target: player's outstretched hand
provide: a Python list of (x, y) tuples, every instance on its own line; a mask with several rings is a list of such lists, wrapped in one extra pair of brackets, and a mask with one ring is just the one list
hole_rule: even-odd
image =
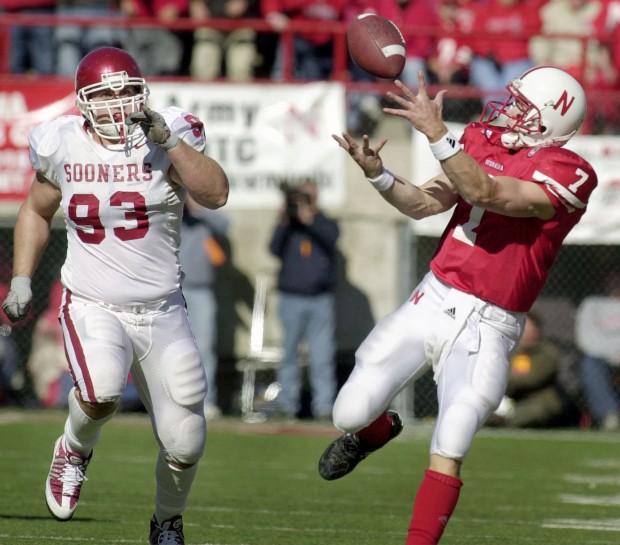
[(400, 108), (384, 108), (383, 111), (388, 114), (404, 118), (416, 129), (427, 136), (430, 141), (436, 141), (448, 131), (442, 119), (443, 100), (446, 90), (440, 90), (433, 100), (428, 95), (424, 74), (420, 71), (418, 75), (419, 85), (417, 94), (397, 79), (394, 84), (400, 89), (402, 96), (388, 90), (387, 97), (400, 106)]
[(132, 113), (127, 116), (126, 123), (129, 126), (139, 123), (148, 140), (166, 151), (169, 151), (178, 145), (180, 141), (178, 136), (174, 133), (172, 133), (165, 120), (159, 113), (145, 106), (142, 111)]
[(383, 139), (379, 144), (374, 147), (370, 147), (369, 136), (363, 135), (361, 147), (348, 133), (343, 133), (341, 137), (333, 134), (332, 137), (356, 162), (362, 169), (367, 178), (373, 178), (381, 174), (383, 170), (383, 165), (382, 160), (379, 154), (381, 150), (387, 142), (387, 139)]
[(2, 305), (2, 307), (7, 317), (13, 322), (19, 321), (25, 317), (29, 311), (32, 298), (31, 283), (31, 278), (24, 276), (17, 276), (12, 279), (9, 293)]

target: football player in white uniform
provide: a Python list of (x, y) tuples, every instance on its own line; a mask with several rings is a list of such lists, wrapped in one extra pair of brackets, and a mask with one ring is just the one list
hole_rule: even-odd
[(75, 385), (69, 396), (69, 413), (62, 435), (57, 439), (46, 485), (46, 501), (51, 514), (60, 521), (70, 520), (76, 509), (85, 474), (103, 425), (113, 417), (130, 371), (149, 415), (160, 450), (156, 466), (155, 508), (149, 535), (150, 544), (184, 544), (182, 516), (205, 444), (206, 430), (203, 403), (208, 386), (200, 356), (190, 327), (180, 286), (181, 272), (178, 256), (183, 205), (188, 192), (200, 205), (213, 209), (223, 206), (228, 198), (228, 178), (218, 163), (204, 154), (205, 144), (203, 125), (194, 115), (172, 106), (156, 112), (147, 107), (149, 89), (134, 58), (122, 49), (102, 47), (87, 54), (76, 69), (77, 104), (83, 116), (65, 116), (37, 125), (29, 136), (31, 162), (37, 175), (18, 215), (14, 233), (15, 249), (11, 289), (2, 307), (12, 321), (24, 319), (32, 302), (31, 279), (48, 241), (51, 219), (60, 206), (66, 223), (68, 251), (61, 273), (64, 292), (59, 313), (69, 366)]
[(379, 322), (357, 350), (355, 368), (337, 396), (333, 412), (334, 424), (345, 433), (328, 447), (319, 461), (319, 473), (327, 480), (339, 479), (354, 469), (359, 462), (400, 433), (403, 424), (395, 412), (386, 410), (395, 395), (432, 367), (437, 385), (438, 413), (430, 448), (430, 462), (416, 496), (405, 545), (437, 545), (458, 501), (461, 487), (460, 468), (478, 430), (500, 403), (508, 381), (510, 356), (522, 335), (524, 318), (543, 286), (565, 237), (584, 214), (590, 194), (598, 183), (593, 167), (576, 153), (561, 147), (579, 130), (587, 109), (584, 90), (572, 76), (554, 67), (536, 67), (509, 84), (509, 99), (504, 103), (489, 103), (482, 121), (468, 124), (460, 141), (449, 132), (442, 119), (443, 90), (431, 101), (421, 72), (417, 94), (396, 80), (401, 95), (387, 94), (400, 108), (386, 108), (384, 112), (404, 119), (428, 138), (433, 155), (441, 162), (442, 173), (418, 187), (384, 169), (379, 153), (386, 140), (371, 149), (366, 135), (361, 146), (347, 134), (334, 137), (362, 169), (366, 177), (386, 201), (411, 219), (421, 219), (453, 208), (453, 214), (441, 238), (427, 274), (403, 305)]

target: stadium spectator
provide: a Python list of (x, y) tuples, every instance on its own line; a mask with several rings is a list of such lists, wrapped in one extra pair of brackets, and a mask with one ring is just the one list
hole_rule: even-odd
[(615, 271), (607, 277), (605, 284), (605, 294), (586, 297), (578, 308), (575, 327), (576, 342), (583, 355), (580, 361), (580, 373), (587, 407), (594, 422), (602, 430), (620, 430), (620, 399), (618, 378), (620, 374), (620, 273)]
[[(597, 23), (597, 30), (600, 31), (605, 39), (604, 45), (609, 49), (613, 67), (613, 71), (616, 75), (616, 90), (620, 89), (620, 0), (604, 0), (604, 9)], [(617, 117), (613, 115), (613, 121), (617, 123)]]
[(258, 0), (190, 0), (190, 17), (195, 21), (204, 22), (204, 26), (195, 30), (190, 69), (190, 76), (200, 79), (211, 80), (224, 75), (232, 81), (244, 81), (252, 79), (257, 61), (256, 40), (256, 32), (250, 28), (241, 28), (229, 31), (218, 30), (209, 26), (209, 19), (213, 18), (226, 19), (241, 19), (258, 18), (260, 14)]
[[(123, 44), (124, 38), (124, 32), (120, 29), (120, 25), (115, 26), (96, 26), (62, 25), (55, 28), (56, 72), (59, 76), (73, 77), (80, 61), (85, 54), (94, 49), (103, 46), (119, 46)], [(97, 19), (101, 17), (120, 17), (117, 0), (57, 0), (56, 5), (56, 13), (61, 16)], [(48, 42), (47, 47), (53, 47)]]
[[(178, 255), (183, 204), (188, 193), (201, 205), (215, 209), (227, 202), (228, 180), (218, 163), (205, 154), (204, 125), (193, 115), (174, 106), (155, 111), (147, 107), (149, 88), (135, 59), (122, 49), (103, 47), (88, 53), (80, 62), (75, 77), (78, 107), (82, 116), (64, 116), (37, 124), (29, 134), (30, 156), (36, 176), (18, 214), (14, 232), (13, 276), (9, 293), (3, 303), (4, 312), (13, 322), (25, 318), (32, 303), (31, 281), (48, 240), (53, 216), (61, 206), (69, 242), (60, 277), (64, 288), (59, 315), (63, 330), (65, 349), (75, 385), (68, 397), (68, 415), (62, 435), (56, 441), (45, 493), (48, 509), (57, 520), (66, 521), (73, 517), (89, 463), (103, 427), (116, 413), (130, 371), (149, 415), (160, 450), (155, 467), (156, 495), (149, 539), (151, 545), (166, 543), (184, 544), (182, 516), (206, 441), (204, 403), (207, 387), (204, 369), (190, 326), (181, 290), (181, 270)], [(94, 183), (79, 183), (76, 179), (98, 180)]]
[(546, 427), (557, 425), (565, 409), (565, 398), (559, 383), (559, 374), (561, 362), (561, 356), (557, 347), (543, 336), (540, 318), (530, 311), (526, 318), (524, 330), (517, 349), (510, 362), (510, 372), (505, 395), (496, 411), (489, 418), (487, 425), (504, 426), (517, 428)]
[(323, 214), (318, 205), (319, 190), (315, 181), (308, 179), (295, 188), (287, 188), (276, 226), (269, 244), (269, 251), (280, 260), (280, 270), (278, 275), (279, 315), (284, 334), (284, 353), (283, 360), (277, 372), (277, 377), (281, 390), (277, 398), (280, 415), (294, 419), (300, 411), (301, 389), (301, 371), (299, 354), (300, 342), (307, 341), (309, 371), (312, 393), (312, 413), (316, 419), (330, 418), (336, 387), (335, 354), (336, 350), (335, 329), (336, 244), (339, 234), (338, 224)]
[[(457, 34), (471, 32), (473, 14), (471, 6), (471, 0), (441, 0), (438, 5), (439, 27), (435, 49), (428, 59), (427, 64), (430, 83), (444, 86), (459, 85), (470, 85), (470, 69), (472, 54), (468, 39)], [(466, 99), (445, 97), (444, 106), (444, 120), (465, 123), (472, 120), (474, 115), (479, 112), (480, 101), (475, 98)]]
[(356, 351), (355, 367), (338, 393), (333, 410), (334, 425), (344, 434), (330, 444), (319, 459), (319, 473), (326, 481), (341, 478), (402, 431), (403, 425), (399, 415), (388, 408), (397, 394), (432, 369), (437, 386), (438, 413), (430, 447), (430, 463), (415, 497), (406, 545), (437, 545), (458, 502), (461, 486), (461, 467), (479, 429), (501, 401), (508, 381), (510, 358), (522, 334), (526, 315), (543, 287), (565, 237), (582, 217), (598, 179), (592, 167), (582, 157), (562, 147), (579, 129), (586, 114), (586, 97), (582, 86), (566, 72), (552, 67), (537, 67), (510, 84), (506, 102), (485, 107), (481, 122), (469, 123), (460, 139), (449, 132), (442, 118), (443, 90), (431, 101), (422, 72), (416, 93), (397, 80), (397, 92), (386, 93), (395, 106), (384, 112), (405, 120), (429, 140), (431, 151), (441, 165), (441, 173), (418, 186), (385, 169), (379, 153), (388, 142), (385, 138), (373, 147), (365, 136), (360, 144), (348, 134), (333, 137), (361, 169), (382, 198), (410, 219), (421, 219), (454, 209), (426, 274), (401, 307), (379, 321)]
[[(314, 22), (316, 26), (316, 31), (296, 33), (293, 38), (292, 65), (294, 79), (313, 80), (324, 80), (329, 79), (332, 73), (333, 57), (333, 34), (320, 29), (321, 23), (343, 21), (349, 4), (349, 0), (261, 0), (261, 13), (274, 30), (279, 33), (285, 32), (292, 21)], [(284, 49), (282, 37), (280, 37), (271, 76), (276, 80), (281, 80), (287, 75), (283, 73)]]
[[(609, 51), (596, 39), (597, 21), (601, 19), (604, 9), (604, 2), (597, 0), (551, 0), (541, 7), (540, 12), (541, 24), (540, 35), (533, 38), (531, 42), (531, 56), (535, 63), (548, 64), (562, 68), (579, 80), (589, 85), (598, 86), (602, 84), (609, 86), (615, 82), (615, 74), (611, 68)], [(548, 37), (554, 34), (573, 35), (577, 38), (563, 37)], [(580, 37), (588, 38), (585, 42)]]
[[(31, 72), (41, 75), (50, 75), (55, 73), (54, 47), (52, 47), (54, 31), (51, 26), (41, 25), (25, 26), (13, 24), (10, 28), (9, 49), (9, 73), (20, 74)], [(32, 15), (53, 15), (56, 2), (55, 0), (0, 0), (0, 14), (3, 12), (11, 14)]]
[(470, 43), (473, 55), (470, 71), (470, 83), (484, 92), (483, 103), (492, 100), (503, 100), (506, 94), (503, 90), (508, 83), (533, 66), (529, 51), (529, 40), (531, 36), (537, 34), (540, 28), (539, 7), (542, 0), (488, 0), (488, 2), (478, 1), (471, 2), (472, 14), (472, 35)]
[(180, 261), (184, 276), (182, 283), (183, 293), (186, 303), (191, 326), (201, 355), (207, 378), (208, 388), (204, 406), (205, 417), (209, 420), (221, 416), (221, 410), (218, 404), (217, 377), (218, 360), (217, 349), (217, 300), (215, 292), (217, 269), (227, 261), (224, 242), (229, 223), (228, 218), (220, 213), (200, 206), (189, 196), (185, 205), (181, 230)]
[(149, 17), (157, 19), (164, 27), (140, 28), (129, 28), (125, 42), (125, 46), (128, 52), (136, 59), (146, 75), (174, 76), (187, 74), (188, 69), (186, 64), (190, 64), (187, 58), (191, 52), (192, 32), (182, 31), (175, 32), (167, 29), (165, 25), (189, 14), (189, 0), (120, 0), (121, 11), (127, 17)]
[[(434, 0), (376, 0), (375, 7), (377, 14), (394, 22), (402, 30), (406, 43), (406, 65), (398, 78), (407, 85), (413, 86), (417, 84), (418, 73), (421, 69), (428, 80), (427, 62), (429, 58), (436, 49), (436, 36), (432, 33), (437, 31), (439, 27), (438, 1)], [(424, 32), (417, 31), (407, 32), (407, 27), (424, 27)]]

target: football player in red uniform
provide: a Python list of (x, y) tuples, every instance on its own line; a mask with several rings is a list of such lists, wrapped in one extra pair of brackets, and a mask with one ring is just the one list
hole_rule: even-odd
[(156, 494), (149, 540), (150, 544), (184, 544), (182, 516), (205, 444), (206, 427), (203, 409), (207, 386), (204, 368), (188, 319), (180, 284), (179, 242), (183, 205), (188, 194), (208, 209), (221, 207), (228, 198), (228, 178), (217, 162), (203, 153), (206, 145), (203, 124), (192, 114), (174, 106), (154, 111), (147, 107), (149, 89), (134, 58), (122, 49), (105, 47), (89, 52), (78, 65), (75, 83), (80, 116), (64, 116), (36, 125), (29, 135), (30, 155), (36, 177), (18, 215), (14, 233), (15, 245), (11, 290), (2, 307), (12, 322), (26, 317), (32, 300), (31, 279), (46, 245), (53, 216), (60, 207), (66, 224), (68, 252), (60, 274), (64, 290), (59, 315), (69, 367), (75, 385), (68, 398), (69, 413), (62, 435), (57, 439), (46, 484), (46, 501), (51, 514), (60, 522), (71, 519), (77, 506), (86, 471), (103, 426), (115, 415), (130, 372), (149, 415), (160, 449), (155, 468)]
[(347, 475), (362, 460), (401, 432), (403, 425), (397, 413), (386, 410), (394, 397), (429, 369), (433, 368), (439, 407), (430, 447), (430, 462), (415, 499), (405, 545), (432, 545), (438, 543), (458, 500), (461, 485), (460, 468), (476, 433), (499, 404), (508, 382), (510, 356), (523, 332), (525, 315), (539, 294), (565, 237), (582, 216), (598, 179), (592, 167), (580, 156), (562, 147), (580, 128), (587, 109), (584, 90), (572, 76), (554, 67), (535, 67), (508, 85), (508, 101), (487, 103), (481, 121), (468, 124), (460, 141), (449, 132), (442, 119), (443, 90), (433, 100), (428, 96), (423, 74), (419, 73), (419, 89), (417, 94), (398, 81), (394, 82), (402, 94), (387, 93), (399, 108), (384, 108), (385, 113), (402, 118), (427, 137), (435, 157), (440, 161), (443, 172), (419, 187), (385, 169), (379, 154), (386, 140), (371, 148), (367, 135), (359, 145), (348, 133), (333, 138), (351, 155), (383, 198), (406, 216), (419, 219), (453, 209), (452, 217), (443, 233), (427, 274), (402, 306), (380, 321), (357, 350), (355, 367), (338, 394), (333, 411), (334, 425), (345, 434), (328, 446), (319, 462), (319, 474), (328, 481)]

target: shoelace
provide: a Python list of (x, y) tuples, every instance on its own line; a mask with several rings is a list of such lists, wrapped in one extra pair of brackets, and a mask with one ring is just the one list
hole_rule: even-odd
[(179, 531), (162, 531), (158, 538), (158, 542), (157, 540), (158, 545), (184, 545), (180, 535)]
[(63, 495), (68, 496), (72, 496), (76, 487), (80, 486), (82, 482), (88, 480), (85, 474), (85, 467), (82, 465), (74, 465), (65, 460), (63, 469), (59, 479), (63, 484)]

